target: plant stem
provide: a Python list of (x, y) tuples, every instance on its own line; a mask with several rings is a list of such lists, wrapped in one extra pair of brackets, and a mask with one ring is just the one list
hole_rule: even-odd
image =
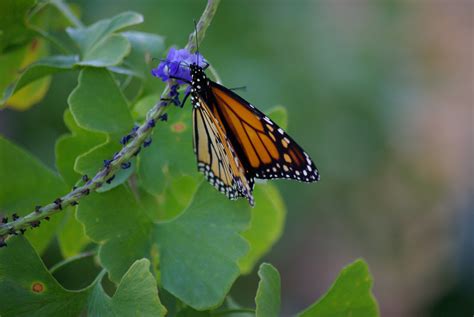
[(222, 84), (222, 81), (220, 77), (215, 68), (211, 65), (210, 64), (208, 68), (211, 74), (214, 78), (214, 81), (220, 84)]
[(51, 0), (51, 3), (56, 6), (58, 10), (62, 13), (75, 28), (83, 28), (84, 26), (82, 22), (78, 19), (70, 9), (70, 7), (61, 0)]
[[(207, 5), (203, 13), (196, 26), (197, 32), (192, 32), (189, 37), (187, 45), (185, 47), (188, 51), (193, 52), (197, 51), (196, 43), (201, 43), (205, 35), (205, 33), (211, 22), (214, 16), (218, 6), (221, 0), (208, 0)], [(197, 42), (195, 38), (197, 34)]]
[(63, 260), (59, 262), (52, 266), (49, 270), (50, 274), (52, 274), (57, 271), (57, 270), (70, 263), (80, 259), (96, 255), (98, 253), (95, 251), (87, 251), (89, 252), (84, 252), (77, 255)]
[[(148, 111), (145, 122), (138, 128), (134, 135), (134, 138), (117, 153), (106, 167), (102, 168), (93, 178), (85, 182), (85, 184), (74, 189), (54, 202), (38, 208), (29, 214), (12, 221), (0, 225), (0, 247), (8, 236), (18, 234), (19, 231), (38, 226), (40, 221), (57, 213), (67, 206), (74, 205), (81, 199), (99, 187), (114, 174), (117, 170), (121, 168), (122, 163), (127, 163), (137, 152), (142, 146), (145, 140), (149, 137), (156, 122), (159, 122), (160, 117), (169, 103), (168, 98), (170, 87), (175, 82), (169, 82), (160, 96), (164, 99), (159, 101)], [(197, 25), (197, 35), (198, 41), (202, 41), (206, 30), (214, 16), (220, 0), (208, 0), (207, 5)], [(192, 52), (196, 51), (195, 34), (194, 30), (190, 35), (186, 48)], [(54, 4), (67, 6), (60, 1), (54, 0)], [(73, 23), (76, 25), (82, 25), (82, 23)], [(68, 8), (66, 11), (70, 12)]]

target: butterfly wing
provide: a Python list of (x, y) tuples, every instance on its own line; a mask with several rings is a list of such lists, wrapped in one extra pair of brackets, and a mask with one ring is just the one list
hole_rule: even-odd
[(259, 110), (230, 90), (216, 83), (211, 81), (211, 90), (217, 105), (214, 110), (215, 116), (220, 117), (229, 139), (237, 152), (238, 156), (243, 162), (249, 179), (254, 177), (263, 179), (280, 178), (285, 178), (308, 182), (318, 181), (320, 177), (318, 170), (309, 156), (286, 132)]
[(220, 124), (211, 112), (211, 110), (207, 104), (202, 98), (198, 98), (194, 103), (193, 112), (193, 124), (194, 122), (193, 139), (194, 149), (198, 163), (198, 170), (202, 172), (208, 181), (220, 191), (227, 195), (228, 198), (233, 199), (240, 197), (246, 197), (251, 205), (255, 203), (252, 195), (253, 183), (253, 179), (248, 180), (245, 175), (245, 171), (239, 158), (236, 154), (224, 131)]

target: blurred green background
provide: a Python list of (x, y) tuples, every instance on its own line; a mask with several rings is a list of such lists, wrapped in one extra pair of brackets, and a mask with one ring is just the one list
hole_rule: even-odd
[[(375, 280), (374, 292), (379, 302), (382, 316), (471, 316), (474, 312), (474, 219), (473, 172), (474, 2), (467, 0), (440, 1), (313, 0), (302, 1), (280, 0), (273, 1), (223, 0), (201, 47), (201, 52), (217, 70), (227, 87), (247, 86), (240, 94), (262, 110), (281, 104), (287, 107), (289, 115), (289, 133), (311, 154), (322, 175), (321, 183), (308, 185), (294, 182), (278, 181), (288, 209), (286, 228), (281, 239), (265, 260), (275, 264), (282, 276), (283, 315), (288, 315), (304, 308), (325, 292), (343, 266), (362, 256), (368, 261)], [(56, 75), (46, 98), (28, 111), (0, 110), (0, 132), (32, 152), (48, 165), (54, 168), (54, 144), (57, 137), (66, 132), (62, 117), (68, 95), (76, 84), (76, 73)], [(86, 24), (130, 9), (145, 15), (145, 22), (136, 29), (166, 35), (167, 45), (183, 46), (206, 1), (176, 0), (105, 1), (75, 1)], [(238, 279), (232, 293), (241, 304), (252, 303), (257, 281), (254, 274)], [(62, 275), (63, 283), (81, 278)], [(53, 246), (49, 253), (51, 263), (57, 256)], [(191, 111), (189, 105), (182, 111)]]

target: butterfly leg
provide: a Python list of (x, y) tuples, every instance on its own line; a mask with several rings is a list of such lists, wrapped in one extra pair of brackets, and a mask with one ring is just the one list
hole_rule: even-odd
[(161, 105), (165, 105), (169, 103), (174, 103), (175, 105), (175, 99), (169, 98), (160, 98), (160, 102), (161, 101), (164, 103)]
[(232, 91), (238, 90), (241, 90), (246, 91), (247, 87), (245, 86), (240, 86), (239, 87), (227, 88)]
[(190, 92), (187, 92), (184, 97), (180, 105), (178, 105), (182, 108), (183, 108), (186, 101), (190, 94)]

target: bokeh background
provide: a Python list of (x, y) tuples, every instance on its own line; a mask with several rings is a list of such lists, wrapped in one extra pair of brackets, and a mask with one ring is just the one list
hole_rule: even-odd
[[(342, 267), (359, 257), (367, 259), (375, 281), (374, 290), (383, 316), (472, 316), (474, 312), (474, 132), (473, 128), (474, 84), (474, 2), (467, 0), (411, 0), (389, 1), (367, 0), (230, 0), (223, 1), (201, 47), (201, 52), (214, 65), (227, 87), (247, 86), (240, 94), (263, 110), (276, 105), (286, 105), (289, 115), (289, 132), (311, 154), (322, 174), (321, 183), (308, 185), (292, 182), (278, 181), (288, 209), (286, 228), (282, 238), (264, 260), (275, 264), (282, 276), (283, 315), (288, 316), (304, 308), (325, 292)], [(48, 165), (54, 168), (54, 143), (57, 137), (66, 132), (62, 117), (68, 95), (76, 83), (76, 74), (56, 75), (45, 99), (30, 110), (23, 112), (4, 110), (0, 112), (0, 132), (32, 152)], [(165, 35), (167, 44), (182, 46), (205, 5), (205, 1), (187, 0), (91, 1), (71, 1), (79, 6), (83, 20), (88, 23), (132, 9), (145, 15), (145, 23), (138, 26), (139, 30)], [(251, 304), (257, 281), (255, 272), (238, 280), (231, 293), (240, 304)], [(52, 262), (57, 255), (53, 245), (48, 253)]]

